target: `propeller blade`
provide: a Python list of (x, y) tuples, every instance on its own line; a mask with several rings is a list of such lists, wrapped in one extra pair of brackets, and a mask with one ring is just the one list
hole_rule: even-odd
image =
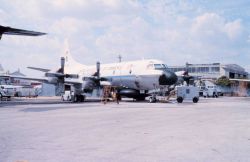
[(65, 61), (65, 58), (63, 57), (61, 57), (61, 73), (65, 74), (64, 73)]
[(100, 64), (99, 60), (96, 64), (96, 75), (99, 80), (100, 77)]

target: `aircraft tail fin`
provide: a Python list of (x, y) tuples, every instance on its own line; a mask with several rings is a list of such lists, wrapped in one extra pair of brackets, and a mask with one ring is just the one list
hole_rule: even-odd
[(68, 40), (65, 40), (64, 45), (65, 43), (65, 48), (63, 57), (65, 58), (65, 70), (67, 73), (72, 72), (70, 73), (74, 72), (75, 74), (75, 72), (80, 70), (84, 68), (86, 66), (76, 61), (72, 56), (69, 49), (70, 49), (69, 46)]

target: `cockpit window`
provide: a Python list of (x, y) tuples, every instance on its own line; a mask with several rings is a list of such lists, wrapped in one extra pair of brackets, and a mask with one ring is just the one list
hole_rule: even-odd
[(162, 64), (154, 64), (155, 69), (162, 69), (163, 68)]
[(154, 64), (154, 68), (157, 69), (166, 69), (168, 67), (164, 64)]
[(161, 64), (166, 68), (167, 68), (169, 67), (165, 64)]

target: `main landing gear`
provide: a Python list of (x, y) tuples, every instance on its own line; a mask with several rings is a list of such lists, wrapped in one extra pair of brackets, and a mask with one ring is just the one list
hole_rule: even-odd
[(85, 100), (85, 96), (83, 95), (75, 95), (73, 98), (73, 102), (84, 102)]

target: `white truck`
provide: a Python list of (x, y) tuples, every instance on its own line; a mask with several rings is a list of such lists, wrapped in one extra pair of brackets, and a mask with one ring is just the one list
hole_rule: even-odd
[(207, 97), (218, 97), (219, 95), (223, 95), (222, 90), (211, 81), (209, 80), (204, 80), (203, 82), (202, 80), (202, 85), (199, 86), (200, 90), (200, 96), (202, 96), (206, 98)]

